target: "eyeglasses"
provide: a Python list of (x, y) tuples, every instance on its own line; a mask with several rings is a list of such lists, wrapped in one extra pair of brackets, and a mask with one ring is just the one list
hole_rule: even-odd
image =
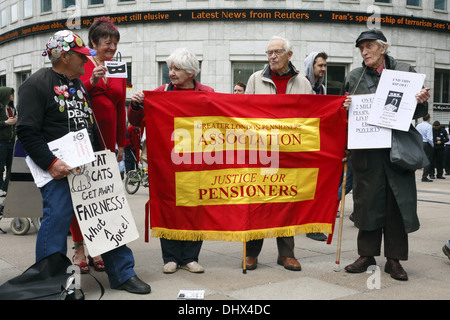
[(264, 52), (266, 53), (268, 57), (271, 57), (274, 53), (277, 56), (279, 56), (286, 52), (284, 49), (279, 49), (275, 50), (272, 50)]

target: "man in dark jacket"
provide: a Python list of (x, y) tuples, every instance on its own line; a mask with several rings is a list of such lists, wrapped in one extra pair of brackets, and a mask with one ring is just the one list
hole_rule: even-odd
[[(386, 149), (365, 149), (351, 150), (354, 179), (353, 189), (354, 209), (354, 222), (359, 231), (357, 240), (359, 257), (354, 263), (345, 267), (346, 272), (357, 273), (366, 272), (368, 266), (376, 264), (374, 257), (380, 255), (382, 238), (384, 234), (384, 253), (387, 259), (385, 270), (392, 278), (400, 280), (408, 280), (407, 274), (398, 261), (408, 259), (408, 234), (419, 229), (419, 222), (417, 214), (417, 197), (415, 177), (414, 171), (407, 171), (397, 166), (390, 161), (390, 148)], [(352, 70), (345, 79), (341, 94), (348, 92), (352, 95), (357, 94), (369, 94), (375, 92), (384, 69), (389, 69), (410, 72), (416, 72), (409, 64), (399, 62), (387, 54), (387, 40), (380, 30), (368, 30), (360, 34), (356, 41), (356, 45), (359, 49), (364, 62), (362, 67)], [(416, 96), (418, 104), (415, 111), (414, 118), (422, 117), (427, 113), (429, 94), (427, 89), (422, 89)]]
[[(17, 120), (17, 113), (14, 104), (14, 89), (9, 87), (1, 87), (0, 90), (0, 196), (5, 196), (7, 191), (11, 169), (15, 139), (16, 135), (15, 128)], [(6, 166), (6, 174), (5, 179), (3, 179), (5, 166)]]
[(431, 175), (434, 176), (434, 170), (435, 168), (437, 173), (436, 178), (439, 179), (446, 179), (443, 175), (444, 155), (444, 151), (445, 143), (449, 141), (449, 139), (446, 130), (442, 128), (439, 121), (435, 121), (433, 124), (433, 141), (434, 143), (432, 160), (433, 158), (433, 164), (432, 168)]
[[(83, 83), (79, 78), (85, 72), (83, 67), (88, 61), (87, 55), (96, 55), (95, 50), (89, 50), (78, 35), (69, 30), (62, 30), (54, 34), (47, 43), (44, 55), (48, 55), (52, 64), (51, 68), (42, 68), (31, 75), (19, 88), (19, 93), (17, 135), (27, 154), (36, 165), (51, 175), (52, 180), (40, 187), (43, 200), (43, 217), (36, 241), (36, 262), (56, 252), (67, 253), (67, 237), (74, 214), (72, 201), (67, 176), (71, 173), (72, 169), (69, 165), (55, 155), (47, 144), (64, 136), (68, 133), (86, 129), (94, 150), (99, 150), (100, 145), (89, 99)], [(102, 254), (111, 288), (141, 294), (151, 293), (150, 286), (138, 278), (134, 270), (134, 259), (132, 251), (125, 244)]]

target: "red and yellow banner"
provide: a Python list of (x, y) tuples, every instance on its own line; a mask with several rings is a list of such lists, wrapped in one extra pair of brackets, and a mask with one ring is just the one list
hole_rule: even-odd
[(346, 111), (341, 107), (345, 97), (316, 95), (245, 95), (202, 92), (164, 92), (146, 91), (144, 102), (150, 184), (150, 199), (147, 207), (153, 236), (181, 240), (209, 240), (242, 241), (272, 237), (291, 236), (303, 233), (317, 232), (332, 233), (338, 204), (337, 193), (343, 166), (342, 162), (346, 140)]

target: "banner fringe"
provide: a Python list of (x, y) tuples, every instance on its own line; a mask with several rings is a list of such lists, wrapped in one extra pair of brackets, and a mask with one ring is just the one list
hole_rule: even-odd
[(193, 241), (221, 241), (242, 242), (246, 242), (259, 239), (281, 237), (288, 237), (308, 233), (332, 233), (332, 224), (322, 223), (312, 223), (314, 224), (309, 224), (276, 228), (241, 231), (218, 231), (196, 230), (180, 230), (161, 228), (152, 228), (151, 237), (160, 238), (164, 238), (170, 240)]

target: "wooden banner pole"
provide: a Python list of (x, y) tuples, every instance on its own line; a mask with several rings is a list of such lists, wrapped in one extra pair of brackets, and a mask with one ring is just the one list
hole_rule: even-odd
[(339, 272), (340, 270), (340, 255), (342, 238), (343, 220), (344, 215), (345, 199), (345, 193), (347, 174), (347, 170), (348, 166), (347, 161), (344, 162), (343, 179), (342, 185), (341, 200), (341, 204), (339, 220), (338, 242), (337, 247), (336, 259), (334, 271)]

